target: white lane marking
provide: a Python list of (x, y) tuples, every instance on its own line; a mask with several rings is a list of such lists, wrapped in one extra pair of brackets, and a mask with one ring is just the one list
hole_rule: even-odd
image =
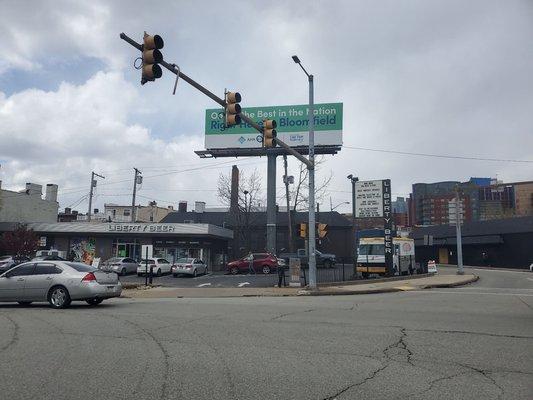
[(250, 285), (250, 283), (248, 282), (241, 282), (243, 283), (239, 283), (238, 286), (240, 288), (246, 285)]
[(486, 289), (493, 290), (520, 290), (533, 291), (533, 288), (512, 288), (492, 287), (457, 287), (456, 290), (464, 291), (473, 290), (488, 290)]
[(533, 281), (533, 278), (527, 278), (528, 280)]
[(197, 285), (197, 287), (202, 287), (209, 286), (212, 284), (210, 283), (202, 283), (204, 284)]
[(430, 290), (418, 291), (409, 291), (404, 293), (424, 293), (429, 294), (433, 293), (448, 294), (453, 294), (466, 295), (464, 294), (473, 295), (485, 295), (508, 296), (531, 297), (533, 297), (533, 294), (515, 293), (506, 293), (484, 292), (477, 292), (455, 291), (443, 291), (439, 290), (429, 289)]

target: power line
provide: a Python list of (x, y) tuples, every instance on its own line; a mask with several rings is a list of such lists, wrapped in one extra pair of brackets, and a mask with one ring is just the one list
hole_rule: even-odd
[(349, 146), (342, 146), (345, 148), (353, 150), (358, 150), (376, 152), (396, 154), (414, 156), (431, 157), (435, 158), (458, 159), (466, 160), (485, 161), (500, 162), (523, 163), (533, 163), (533, 160), (525, 160), (507, 159), (489, 158), (470, 156), (463, 156), (443, 155), (427, 153), (422, 153), (401, 151), (369, 148)]

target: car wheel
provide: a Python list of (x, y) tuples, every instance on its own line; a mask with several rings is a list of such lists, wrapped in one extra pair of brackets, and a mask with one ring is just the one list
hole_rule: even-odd
[(198, 275), (197, 271), (195, 268), (193, 272), (193, 276), (195, 279)]
[(86, 300), (87, 303), (92, 306), (95, 306), (99, 304), (104, 300), (100, 298), (92, 298), (94, 299), (90, 299)]
[(17, 303), (23, 306), (26, 306), (32, 304), (32, 302), (30, 301), (20, 301)]
[(238, 274), (239, 271), (237, 267), (232, 267), (230, 268), (230, 272), (233, 276), (234, 275)]
[(331, 268), (332, 266), (332, 262), (328, 260), (324, 261), (324, 267), (327, 268)]
[(262, 268), (263, 275), (264, 274), (270, 274), (271, 270), (269, 266), (268, 265), (264, 265)]
[(125, 276), (127, 273), (126, 268), (122, 268), (121, 273), (122, 276)]
[(71, 302), (70, 296), (68, 291), (65, 287), (61, 286), (55, 286), (50, 289), (48, 296), (48, 300), (50, 304), (53, 308), (60, 309), (65, 308), (69, 306)]

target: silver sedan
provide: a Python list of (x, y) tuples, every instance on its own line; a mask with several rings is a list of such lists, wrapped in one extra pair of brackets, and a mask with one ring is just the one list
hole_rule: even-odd
[(121, 296), (122, 287), (115, 272), (104, 272), (83, 263), (64, 261), (41, 261), (24, 263), (0, 275), (0, 302), (17, 302), (24, 305), (34, 302), (41, 302), (48, 301), (53, 308), (64, 308), (69, 306), (72, 301), (85, 301), (91, 305), (100, 304), (104, 299)]
[(100, 268), (101, 270), (106, 271), (112, 271), (124, 276), (130, 273), (136, 273), (139, 265), (136, 261), (130, 258), (113, 257), (104, 262)]
[(176, 264), (172, 266), (172, 273), (175, 278), (180, 274), (189, 275), (195, 277), (199, 274), (208, 274), (208, 268), (206, 264), (202, 260), (193, 258), (181, 258), (177, 260)]

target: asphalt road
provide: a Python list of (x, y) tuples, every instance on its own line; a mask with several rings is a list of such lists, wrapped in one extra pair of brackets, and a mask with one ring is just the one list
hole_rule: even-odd
[(27, 399), (394, 399), (531, 399), (533, 395), (533, 273), (476, 271), (482, 277), (476, 284), (462, 288), (403, 292), (376, 295), (313, 297), (195, 299), (116, 299), (95, 307), (81, 305), (65, 310), (53, 310), (43, 305), (0, 305), (0, 398), (12, 400)]
[[(270, 287), (277, 285), (278, 279), (277, 273), (273, 273), (266, 275), (261, 273), (255, 274), (245, 274), (243, 273), (235, 275), (226, 274), (223, 272), (217, 272), (206, 275), (201, 275), (194, 278), (190, 276), (181, 275), (175, 278), (171, 274), (160, 277), (154, 277), (154, 284), (169, 287), (181, 287), (185, 288), (198, 287), (221, 287), (225, 288), (238, 287)], [(348, 264), (344, 265), (341, 264), (329, 269), (320, 268), (316, 271), (319, 282), (327, 281), (330, 282), (343, 280), (343, 276), (346, 280), (353, 274), (353, 266)], [(144, 284), (145, 280), (145, 276), (139, 277), (135, 274), (133, 275), (121, 276), (120, 279), (123, 283), (139, 283)], [(285, 270), (287, 284), (289, 280), (289, 271)], [(344, 269), (344, 276), (342, 270), (342, 269)], [(305, 271), (307, 275), (307, 268)], [(304, 283), (302, 278), (302, 284)]]

